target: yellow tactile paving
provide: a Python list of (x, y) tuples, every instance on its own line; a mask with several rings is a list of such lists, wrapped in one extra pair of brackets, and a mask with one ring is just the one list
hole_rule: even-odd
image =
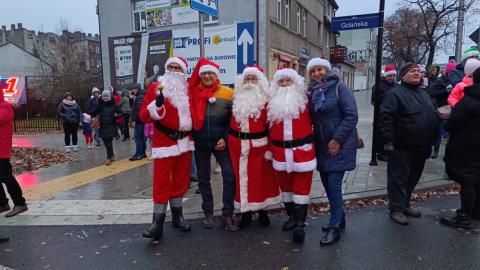
[(112, 165), (108, 166), (103, 165), (69, 175), (43, 182), (33, 187), (29, 188), (23, 190), (24, 197), (29, 200), (39, 200), (43, 198), (52, 196), (58, 193), (66, 191), (80, 186), (100, 180), (125, 171), (148, 164), (150, 161), (143, 159), (139, 161), (132, 162), (127, 159), (122, 159), (124, 160), (115, 161)]

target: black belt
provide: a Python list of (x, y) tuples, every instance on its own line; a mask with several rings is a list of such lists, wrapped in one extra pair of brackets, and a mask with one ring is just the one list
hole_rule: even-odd
[(173, 140), (180, 140), (190, 135), (191, 133), (191, 131), (179, 131), (171, 129), (163, 125), (158, 121), (155, 121), (154, 124), (156, 128), (160, 131), (164, 133)]
[(309, 135), (305, 137), (300, 139), (299, 139), (284, 141), (278, 141), (272, 140), (272, 144), (278, 147), (287, 148), (293, 148), (297, 147), (314, 142), (314, 138), (313, 135)]
[(268, 136), (268, 132), (267, 131), (252, 133), (237, 132), (237, 131), (230, 129), (229, 130), (229, 134), (240, 139), (249, 140), (256, 139), (260, 139), (265, 137)]

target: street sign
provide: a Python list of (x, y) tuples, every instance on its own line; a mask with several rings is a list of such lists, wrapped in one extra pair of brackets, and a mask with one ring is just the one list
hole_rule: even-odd
[(253, 65), (254, 45), (254, 38), (253, 40), (254, 32), (254, 23), (238, 23), (237, 26), (237, 38), (238, 36), (237, 43), (237, 72), (242, 72), (244, 66), (249, 66)]
[(478, 45), (480, 45), (480, 28), (478, 28), (468, 37), (472, 40)]
[(208, 14), (214, 17), (218, 17), (218, 0), (190, 0), (190, 4), (191, 8), (198, 11), (202, 13)]
[(332, 32), (336, 32), (350, 30), (359, 29), (374, 28), (378, 28), (380, 23), (379, 24), (380, 19), (378, 13), (371, 14), (357, 15), (352, 16), (334, 17), (332, 20), (331, 28)]

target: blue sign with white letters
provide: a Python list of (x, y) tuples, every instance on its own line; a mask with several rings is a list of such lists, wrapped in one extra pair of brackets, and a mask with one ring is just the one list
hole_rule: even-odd
[(378, 28), (380, 24), (380, 18), (378, 12), (373, 14), (369, 14), (349, 16), (337, 17), (333, 18), (332, 21), (331, 28), (332, 32), (336, 32), (349, 30), (360, 29), (374, 28)]
[(214, 17), (218, 17), (218, 0), (190, 0), (190, 4), (191, 8), (198, 11), (203, 13), (208, 14)]
[(245, 66), (252, 66), (254, 63), (254, 22), (249, 22), (247, 23), (238, 23), (237, 26), (237, 73), (242, 73)]

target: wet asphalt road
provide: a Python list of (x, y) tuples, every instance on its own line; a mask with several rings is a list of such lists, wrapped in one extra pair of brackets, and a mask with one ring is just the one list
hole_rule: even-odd
[(272, 217), (272, 225), (266, 229), (259, 228), (255, 223), (247, 230), (237, 233), (224, 232), (218, 221), (216, 229), (206, 230), (200, 227), (199, 221), (193, 221), (193, 231), (188, 233), (182, 233), (174, 230), (169, 223), (165, 225), (164, 238), (158, 243), (154, 244), (141, 237), (141, 231), (148, 225), (72, 226), (26, 226), (0, 227), (0, 233), (9, 235), (12, 241), (0, 245), (0, 265), (16, 269), (217, 269), (396, 269), (480, 269), (480, 223), (475, 223), (476, 229), (470, 232), (448, 228), (438, 223), (438, 215), (447, 214), (458, 205), (458, 198), (454, 196), (426, 201), (418, 204), (425, 215), (420, 219), (411, 219), (411, 226), (403, 226), (395, 224), (389, 220), (386, 207), (380, 207), (357, 210), (347, 214), (347, 228), (340, 242), (335, 245), (321, 248), (318, 243), (322, 235), (321, 226), (327, 222), (327, 216), (309, 218), (306, 242), (302, 245), (296, 245), (290, 242), (290, 234), (280, 231), (284, 216)]

